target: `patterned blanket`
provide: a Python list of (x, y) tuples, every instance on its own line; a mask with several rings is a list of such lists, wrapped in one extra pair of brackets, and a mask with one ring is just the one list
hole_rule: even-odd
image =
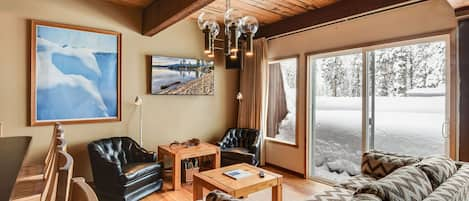
[[(379, 152), (371, 152), (363, 154), (362, 174), (354, 177), (344, 182), (338, 184), (331, 189), (312, 196), (305, 201), (382, 201), (381, 194), (371, 194), (366, 191), (356, 191), (378, 184), (381, 178), (390, 175), (395, 171), (405, 166), (416, 164), (415, 166), (425, 171), (426, 177), (429, 177), (432, 182), (428, 181), (428, 192), (423, 197), (423, 201), (469, 201), (469, 163), (463, 163), (455, 162), (458, 168), (456, 172), (450, 170), (455, 167), (451, 161), (446, 165), (441, 162), (433, 163), (439, 157), (427, 158), (416, 158)], [(405, 190), (401, 185), (407, 185), (412, 192), (400, 192), (397, 196), (403, 196), (413, 192), (411, 187), (421, 187), (421, 182), (412, 183), (408, 177), (399, 177), (399, 172), (396, 172), (392, 178), (384, 179), (389, 183), (396, 183), (400, 190)]]
[(319, 194), (314, 195), (310, 198), (306, 200), (308, 201), (351, 201), (354, 193), (354, 191), (339, 187), (334, 187), (333, 189), (322, 192)]

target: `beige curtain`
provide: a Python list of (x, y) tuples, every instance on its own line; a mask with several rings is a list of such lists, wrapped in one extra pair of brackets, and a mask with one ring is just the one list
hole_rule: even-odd
[(264, 39), (258, 39), (253, 42), (254, 51), (254, 55), (250, 57), (245, 56), (243, 62), (243, 66), (240, 72), (240, 91), (243, 96), (243, 98), (239, 105), (238, 122), (238, 127), (243, 128), (248, 128), (261, 129), (262, 104), (263, 98), (263, 80), (265, 80), (264, 72), (267, 67), (268, 60), (267, 57), (267, 41)]
[(288, 113), (285, 91), (282, 72), (280, 63), (269, 64), (268, 70), (269, 76), (268, 92), (268, 96), (267, 105), (268, 103), (267, 111), (267, 115), (266, 136), (274, 138), (278, 133), (279, 128), (281, 121), (285, 118)]
[[(263, 111), (264, 101), (264, 97), (267, 97), (265, 88), (266, 86), (266, 77), (268, 61), (267, 50), (267, 40), (264, 38), (253, 40), (254, 55), (251, 57), (245, 56), (243, 62), (243, 66), (240, 72), (240, 91), (244, 98), (239, 102), (238, 119), (238, 127), (243, 128), (252, 128), (260, 130), (264, 140), (265, 137), (263, 127), (265, 127), (262, 120), (264, 115)], [(262, 142), (261, 151), (261, 165), (264, 165), (265, 153), (264, 142)]]

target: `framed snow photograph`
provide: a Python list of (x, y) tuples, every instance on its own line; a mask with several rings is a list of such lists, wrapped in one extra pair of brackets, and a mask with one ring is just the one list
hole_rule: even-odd
[(68, 123), (84, 123), (121, 121), (121, 34), (116, 32), (84, 27), (32, 20), (31, 25), (31, 69), (30, 126), (50, 125), (55, 122)]
[(160, 56), (151, 56), (151, 69), (150, 90), (152, 95), (214, 95), (214, 62), (205, 60), (188, 58), (183, 58)]

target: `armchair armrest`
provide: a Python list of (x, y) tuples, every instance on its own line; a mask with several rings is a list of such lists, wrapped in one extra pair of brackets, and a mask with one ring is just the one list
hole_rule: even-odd
[(107, 160), (103, 160), (99, 162), (102, 166), (108, 170), (107, 172), (111, 172), (115, 173), (118, 176), (123, 175), (123, 173), (121, 165), (117, 162), (115, 162)]
[(154, 162), (157, 160), (157, 156), (156, 153), (148, 151), (143, 148), (138, 146), (134, 146), (134, 149), (132, 150), (133, 158), (134, 158), (136, 162)]
[(228, 132), (224, 134), (221, 140), (216, 143), (219, 147), (220, 146), (221, 149), (227, 148), (227, 146), (229, 142), (227, 140), (229, 137), (228, 138), (229, 134)]
[(120, 182), (119, 178), (123, 175), (123, 171), (120, 162), (116, 161), (112, 161), (100, 155), (99, 153), (95, 152), (90, 152), (91, 166), (92, 164), (93, 170), (94, 181), (96, 185), (96, 186), (100, 186), (106, 188), (106, 185), (107, 187), (109, 183), (120, 183)]
[(261, 141), (261, 136), (259, 136), (261, 135), (257, 136), (253, 143), (247, 147), (250, 153), (255, 154), (257, 155), (260, 149)]
[(222, 141), (220, 141), (215, 144), (221, 148), (221, 149), (225, 148), (225, 143)]

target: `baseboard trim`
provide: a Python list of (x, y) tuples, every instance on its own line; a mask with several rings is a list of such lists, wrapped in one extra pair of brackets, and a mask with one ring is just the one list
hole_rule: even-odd
[(268, 163), (266, 161), (265, 166), (269, 166), (274, 168), (277, 169), (278, 169), (289, 174), (303, 178), (307, 179), (306, 178), (305, 175), (302, 173), (297, 172), (280, 166), (274, 164)]

